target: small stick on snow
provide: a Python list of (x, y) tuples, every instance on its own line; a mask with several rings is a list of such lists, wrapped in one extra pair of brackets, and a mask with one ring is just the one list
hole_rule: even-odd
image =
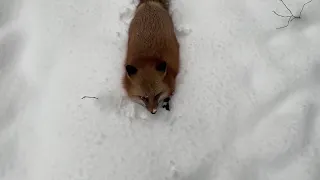
[(274, 11), (272, 12), (275, 14), (280, 17), (286, 18), (290, 18), (288, 19), (288, 23), (284, 26), (278, 28), (276, 29), (280, 29), (288, 27), (291, 21), (293, 21), (295, 19), (301, 19), (301, 16), (305, 6), (306, 5), (309, 3), (310, 3), (314, 0), (311, 0), (307, 2), (304, 4), (303, 5), (303, 6), (299, 14), (299, 16), (295, 16), (292, 12), (284, 2), (283, 0), (280, 0), (282, 3), (290, 13), (292, 15), (282, 15)]
[(80, 99), (90, 98), (95, 99), (99, 99), (97, 97), (85, 96)]

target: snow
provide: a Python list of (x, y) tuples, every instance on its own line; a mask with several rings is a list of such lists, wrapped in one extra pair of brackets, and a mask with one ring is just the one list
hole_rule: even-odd
[[(286, 24), (287, 20), (272, 14), (273, 9), (281, 14), (289, 14), (280, 1), (248, 0), (208, 0), (204, 1), (182, 0), (173, 0), (171, 9), (181, 45), (182, 69), (178, 79), (177, 91), (173, 99), (171, 113), (161, 109), (155, 116), (129, 101), (121, 88), (120, 80), (127, 36), (126, 32), (136, 3), (131, 0), (27, 0), (1, 0), (0, 5), (0, 106), (0, 180), (7, 180), (152, 180), (303, 180), (320, 179), (320, 117), (319, 113), (320, 43), (320, 2), (315, 0), (304, 8), (302, 19), (293, 20), (287, 28), (275, 29)], [(305, 1), (295, 0), (286, 3), (297, 14)], [(96, 96), (100, 99), (80, 99), (84, 96)]]

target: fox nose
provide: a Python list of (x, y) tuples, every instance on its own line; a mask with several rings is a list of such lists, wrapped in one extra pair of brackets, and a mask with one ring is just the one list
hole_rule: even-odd
[(156, 114), (157, 110), (156, 108), (153, 108), (151, 111), (152, 114)]
[(148, 101), (151, 103), (147, 104), (147, 108), (150, 113), (152, 114), (156, 114), (157, 112), (157, 104), (155, 103), (151, 100)]

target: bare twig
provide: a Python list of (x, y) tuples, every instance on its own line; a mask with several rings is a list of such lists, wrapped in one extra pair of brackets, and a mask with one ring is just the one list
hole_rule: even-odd
[(283, 17), (289, 17), (289, 18), (293, 16), (286, 16), (288, 15), (284, 16), (286, 15), (281, 15), (274, 11), (272, 12), (278, 16)]
[(280, 0), (289, 12), (290, 12), (291, 16), (294, 16), (292, 12), (287, 6), (284, 2), (283, 0)]
[(95, 99), (99, 99), (97, 97), (85, 96), (80, 99), (90, 98)]
[(273, 11), (273, 13), (280, 17), (286, 18), (290, 18), (288, 19), (288, 23), (284, 26), (277, 28), (278, 29), (285, 28), (289, 26), (290, 22), (291, 22), (295, 19), (301, 19), (301, 16), (305, 6), (306, 5), (314, 0), (311, 0), (307, 2), (304, 4), (303, 5), (303, 6), (299, 14), (299, 16), (295, 16), (292, 12), (284, 2), (283, 0), (280, 0), (282, 3), (290, 13), (292, 15), (282, 15), (278, 13), (275, 11)]
[(311, 0), (309, 1), (303, 5), (303, 6), (300, 12), (299, 16), (301, 19), (302, 12), (304, 9), (305, 5), (306, 5), (312, 2), (314, 0)]

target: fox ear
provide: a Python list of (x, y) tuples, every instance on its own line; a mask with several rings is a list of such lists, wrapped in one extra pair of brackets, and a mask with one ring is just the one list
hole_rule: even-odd
[(126, 65), (126, 71), (129, 77), (130, 76), (135, 75), (137, 72), (138, 71), (137, 68), (131, 65)]
[(164, 61), (160, 62), (162, 63), (157, 64), (156, 69), (157, 71), (165, 73), (167, 69), (167, 63)]

